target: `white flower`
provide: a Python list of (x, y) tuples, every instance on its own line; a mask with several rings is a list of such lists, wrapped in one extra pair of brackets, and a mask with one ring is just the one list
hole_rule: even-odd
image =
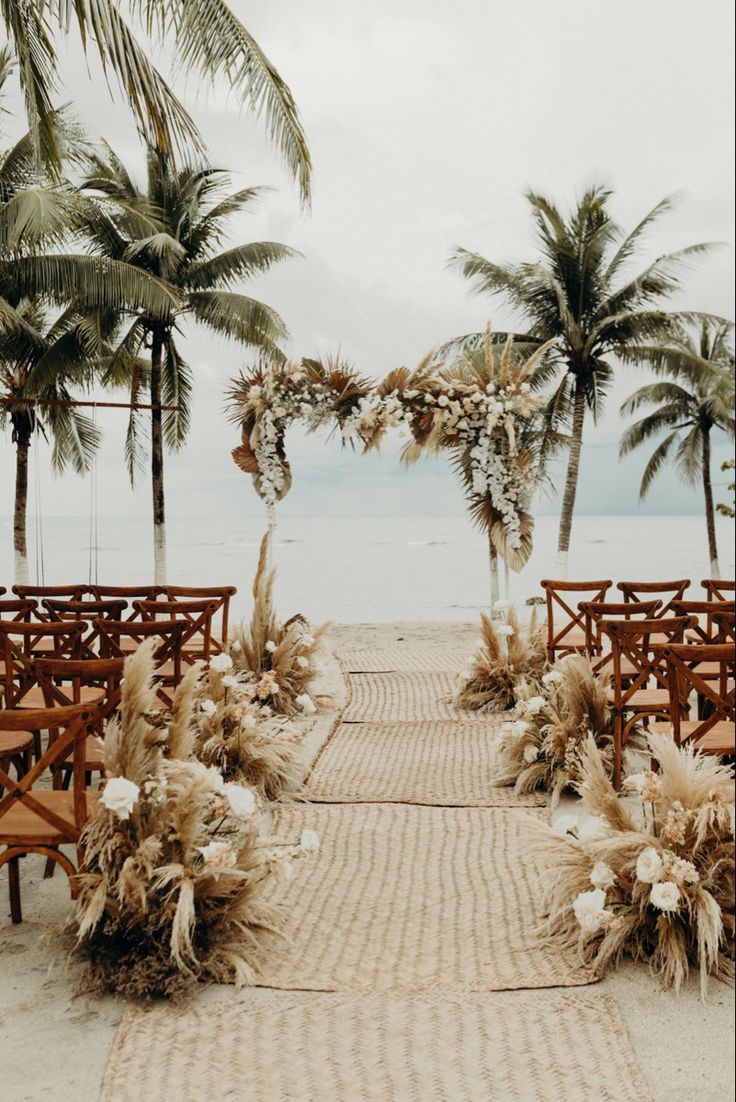
[(236, 818), (243, 819), (247, 819), (256, 812), (256, 802), (254, 794), (250, 789), (235, 783), (228, 783), (223, 786), (223, 793), (231, 811)]
[(613, 886), (616, 882), (616, 877), (612, 869), (604, 861), (598, 861), (593, 867), (590, 876), (590, 880), (594, 887), (604, 890)]
[(497, 636), (504, 637), (510, 637), (514, 635), (514, 629), (512, 625), (506, 624), (495, 625), (495, 629)]
[(542, 680), (541, 678), (543, 684), (547, 685), (561, 682), (562, 676), (557, 670), (553, 670), (543, 675)]
[(128, 820), (131, 813), (139, 797), (139, 786), (124, 777), (112, 777), (107, 782), (100, 798), (100, 803), (122, 820)]
[(537, 714), (546, 706), (546, 699), (542, 696), (533, 696), (524, 702), (527, 710), (532, 715)]
[(316, 706), (310, 695), (305, 693), (297, 696), (295, 702), (301, 710), (306, 714), (312, 714), (316, 712)]
[(524, 749), (523, 754), (524, 760), (529, 764), (535, 762), (539, 756), (539, 748), (532, 744), (528, 744)]
[(584, 821), (579, 828), (578, 833), (579, 840), (582, 842), (593, 842), (599, 840), (608, 836), (610, 832), (608, 827), (604, 820), (596, 816), (589, 816)]
[(212, 787), (218, 794), (222, 794), (224, 787), (224, 780), (220, 772), (214, 767), (214, 766), (210, 766), (207, 770)]
[(662, 861), (659, 853), (653, 847), (648, 847), (639, 854), (636, 864), (636, 875), (639, 881), (646, 883), (653, 884), (659, 880), (662, 872)]
[(255, 729), (257, 725), (257, 721), (255, 715), (247, 714), (242, 718), (241, 725), (243, 729), (247, 730), (251, 730)]
[(307, 658), (303, 656), (298, 656), (295, 660), (297, 666), (303, 669), (308, 667), (309, 663)]
[(225, 675), (222, 680), (222, 684), (225, 688), (234, 689), (238, 687), (238, 681), (236, 677), (232, 675)]
[(574, 901), (573, 906), (574, 913), (583, 933), (588, 935), (593, 934), (611, 917), (611, 912), (605, 911), (605, 892), (601, 889), (596, 889), (591, 891), (581, 892)]
[(220, 653), (213, 656), (210, 661), (210, 668), (216, 672), (223, 673), (232, 668), (233, 664), (232, 658), (227, 653)]
[(197, 847), (207, 865), (214, 868), (223, 868), (232, 867), (236, 864), (237, 858), (237, 853), (233, 847), (229, 842), (221, 841), (214, 841), (203, 847)]
[(511, 606), (511, 602), (507, 600), (499, 600), (494, 603), (494, 608), (500, 611), (504, 611), (508, 610)]
[(517, 738), (523, 737), (527, 732), (529, 728), (529, 724), (523, 719), (518, 719), (510, 722), (507, 727), (508, 733)]
[(315, 830), (307, 828), (302, 831), (299, 844), (301, 849), (307, 852), (316, 852), (320, 846), (319, 836)]
[(681, 895), (677, 884), (672, 881), (664, 881), (653, 884), (650, 895), (650, 902), (661, 911), (668, 912), (677, 910), (679, 906)]
[(558, 817), (552, 826), (555, 832), (563, 836), (570, 834), (577, 834), (578, 824), (576, 816), (572, 815), (563, 815)]
[(233, 652), (238, 653), (242, 650), (242, 645), (239, 640), (235, 640), (230, 644), (230, 648)]
[(265, 650), (269, 653), (274, 653), (277, 648), (277, 644), (272, 640), (268, 640), (265, 644)]
[(302, 636), (300, 641), (303, 646), (307, 647), (311, 647), (315, 641), (313, 636), (307, 633)]
[(215, 714), (217, 710), (217, 706), (215, 702), (209, 698), (206, 698), (201, 701), (200, 706), (201, 711), (206, 715), (211, 716)]

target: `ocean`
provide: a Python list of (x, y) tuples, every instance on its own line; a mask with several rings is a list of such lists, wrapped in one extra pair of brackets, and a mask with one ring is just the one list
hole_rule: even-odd
[[(279, 520), (275, 539), (276, 597), (279, 614), (286, 617), (300, 611), (311, 620), (350, 623), (408, 620), (473, 621), (489, 601), (489, 575), (486, 539), (463, 517), (393, 517), (287, 517)], [(610, 578), (616, 581), (690, 577), (696, 584), (709, 573), (704, 519), (697, 516), (576, 516), (568, 574), (570, 578)], [(172, 518), (168, 522), (168, 571), (172, 585), (237, 585), (236, 615), (245, 615), (262, 531), (253, 521), (230, 517)], [(99, 517), (96, 569), (100, 583), (132, 585), (152, 580), (151, 528), (144, 518)], [(90, 557), (89, 519), (45, 517), (43, 524), (43, 572), (46, 585), (88, 580), (95, 571), (94, 555)], [(539, 579), (556, 575), (557, 516), (538, 517), (533, 556), (521, 574), (510, 574), (508, 595), (502, 568), (501, 593), (521, 605), (530, 596), (540, 594)], [(0, 521), (0, 585), (12, 585), (12, 533), (9, 519)], [(731, 523), (719, 517), (718, 529), (722, 576), (734, 576), (734, 549)], [(30, 580), (34, 582), (42, 570), (30, 517)]]

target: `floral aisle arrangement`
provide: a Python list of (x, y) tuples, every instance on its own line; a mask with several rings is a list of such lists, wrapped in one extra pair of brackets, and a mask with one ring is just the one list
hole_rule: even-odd
[(501, 712), (513, 708), (523, 695), (538, 691), (547, 666), (545, 633), (538, 623), (535, 609), (532, 613), (528, 625), (523, 629), (514, 611), (506, 602), (498, 602), (496, 608), (504, 616), (503, 622), (492, 621), (487, 615), (481, 613), (481, 636), (477, 643), (477, 648), (467, 668), (459, 676), (454, 701), (460, 707), (475, 711)]
[(281, 624), (277, 620), (272, 599), (276, 572), (268, 566), (271, 534), (267, 533), (262, 540), (257, 570), (253, 585), (253, 610), (249, 624), (244, 623), (236, 630), (228, 652), (236, 671), (255, 677), (256, 699), (261, 707), (261, 715), (269, 714), (292, 716), (314, 714), (317, 708), (310, 690), (319, 672), (318, 658), (319, 644), (329, 625), (312, 628), (302, 616), (298, 615)]
[(155, 711), (156, 699), (151, 687), (153, 642), (145, 643), (127, 660), (119, 716), (109, 724), (105, 739), (106, 780), (98, 806), (83, 831), (84, 870), (79, 877), (79, 894), (65, 928), (77, 955), (85, 961), (83, 988), (133, 997), (178, 997), (199, 980), (250, 984), (268, 939), (277, 934), (281, 915), (266, 899), (264, 889), (273, 875), (292, 875), (294, 859), (316, 849), (319, 841), (310, 835), (285, 846), (260, 836), (257, 797), (248, 787), (225, 782), (220, 773), (193, 758), (192, 710), (199, 672), (193, 668), (180, 684), (169, 717)]
[[(500, 732), (495, 755), (495, 785), (500, 786), (514, 785), (517, 795), (542, 789), (551, 793), (553, 809), (565, 789), (574, 788), (580, 780), (580, 752), (591, 737), (599, 750), (608, 776), (613, 774), (613, 718), (608, 699), (609, 677), (605, 674), (596, 674), (585, 655), (571, 655), (562, 659), (542, 676), (532, 689), (525, 685), (517, 696), (517, 702), (513, 716)], [(635, 728), (627, 742), (626, 762), (645, 749), (642, 735)]]
[(687, 747), (678, 748), (668, 735), (649, 735), (649, 749), (659, 770), (628, 777), (628, 787), (637, 799), (633, 810), (619, 799), (608, 778), (604, 759), (591, 739), (582, 752), (580, 790), (586, 809), (601, 827), (580, 839), (574, 830), (562, 837), (541, 826), (534, 845), (549, 869), (546, 892), (549, 914), (545, 929), (546, 937), (578, 948), (582, 956), (603, 972), (626, 956), (648, 962), (651, 972), (679, 990), (692, 965), (699, 969), (703, 997), (710, 974), (732, 984), (734, 976), (734, 808), (731, 770), (713, 757), (697, 754)]
[(194, 752), (200, 761), (217, 769), (227, 781), (240, 780), (251, 788), (264, 800), (275, 801), (295, 796), (301, 790), (305, 769), (291, 723), (283, 717), (274, 716), (271, 706), (259, 699), (259, 679), (249, 672), (238, 670), (229, 654), (222, 653), (213, 657), (210, 667), (200, 680), (195, 712), (196, 735)]

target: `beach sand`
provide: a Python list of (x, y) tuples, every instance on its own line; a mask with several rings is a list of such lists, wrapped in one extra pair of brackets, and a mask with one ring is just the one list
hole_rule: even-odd
[[(0, 1031), (3, 1059), (0, 1080), (0, 1102), (36, 1102), (51, 1095), (58, 1102), (96, 1102), (117, 1024), (125, 1008), (119, 1000), (74, 995), (78, 971), (54, 951), (53, 937), (46, 937), (66, 916), (69, 898), (66, 877), (59, 872), (50, 880), (42, 880), (43, 860), (32, 856), (24, 859), (22, 870), (24, 924), (13, 928), (7, 914), (7, 880), (0, 872)], [(642, 965), (627, 964), (615, 974), (586, 989), (592, 997), (612, 995), (619, 1001), (641, 1069), (657, 1102), (688, 1102), (697, 1095), (699, 1102), (718, 1102), (734, 1094), (734, 992), (712, 980), (707, 1005), (702, 1005), (694, 977), (679, 995), (663, 990)], [(402, 643), (471, 650), (479, 632), (476, 624), (430, 622), (334, 626), (327, 640), (334, 650), (384, 648)], [(312, 760), (331, 731), (344, 699), (344, 687), (338, 663), (332, 655), (326, 657), (317, 692), (322, 708), (304, 740), (305, 756)], [(238, 1000), (233, 987), (215, 986), (196, 993), (196, 1000), (220, 1002)], [(141, 1098), (145, 1098), (145, 1084), (141, 1084)]]

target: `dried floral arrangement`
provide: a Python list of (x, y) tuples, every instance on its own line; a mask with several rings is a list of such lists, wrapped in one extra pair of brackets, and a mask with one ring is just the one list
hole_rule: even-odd
[(545, 631), (538, 623), (535, 608), (526, 627), (522, 628), (514, 611), (506, 602), (498, 602), (495, 608), (503, 613), (503, 622), (492, 621), (487, 615), (481, 613), (481, 636), (477, 642), (477, 649), (468, 666), (459, 676), (454, 701), (459, 707), (475, 711), (501, 712), (511, 710), (524, 695), (538, 690), (547, 667)]
[(579, 949), (580, 955), (603, 972), (625, 957), (645, 961), (666, 986), (680, 988), (691, 966), (699, 969), (703, 998), (710, 975), (732, 984), (734, 977), (734, 816), (732, 771), (715, 757), (698, 754), (688, 747), (678, 748), (668, 735), (649, 735), (649, 750), (659, 769), (629, 777), (626, 785), (638, 798), (634, 810), (618, 797), (608, 778), (605, 762), (591, 739), (582, 752), (579, 788), (585, 807), (600, 828), (579, 839), (572, 823), (562, 825), (572, 831), (563, 836), (540, 826), (533, 845), (547, 866), (546, 897), (549, 915), (544, 931), (545, 937)]
[(84, 870), (79, 877), (79, 893), (64, 932), (73, 942), (73, 953), (84, 961), (83, 989), (139, 998), (180, 997), (198, 980), (251, 984), (267, 941), (278, 933), (280, 913), (266, 901), (264, 889), (272, 875), (292, 875), (292, 860), (318, 847), (318, 839), (310, 831), (293, 845), (280, 845), (260, 836), (256, 797), (248, 787), (225, 782), (219, 772), (192, 758), (193, 740), (192, 710), (199, 671), (193, 668), (179, 685), (170, 716), (154, 711), (152, 640), (127, 659), (119, 714), (108, 726), (105, 739), (106, 780), (97, 808), (83, 830)]
[[(517, 795), (541, 789), (551, 793), (551, 806), (555, 807), (564, 789), (574, 788), (580, 779), (580, 752), (591, 737), (600, 752), (607, 774), (611, 777), (613, 766), (613, 718), (608, 699), (609, 678), (607, 674), (595, 674), (589, 659), (583, 655), (571, 655), (562, 659), (550, 670), (543, 674), (532, 691), (525, 685), (519, 691), (514, 715), (501, 731), (495, 749), (495, 786), (513, 785)], [(636, 727), (627, 740), (626, 763), (646, 748), (642, 733)]]
[[(302, 616), (298, 615), (279, 625), (272, 600), (276, 571), (269, 567), (270, 532), (266, 532), (261, 544), (258, 565), (252, 589), (253, 609), (250, 621), (235, 630), (228, 652), (236, 670), (255, 678), (256, 697), (261, 707), (261, 714), (270, 710), (272, 714), (289, 716), (314, 714), (316, 707), (310, 689), (319, 672), (317, 660), (320, 642), (330, 624), (313, 629)], [(218, 661), (216, 656), (211, 662), (216, 670)]]

